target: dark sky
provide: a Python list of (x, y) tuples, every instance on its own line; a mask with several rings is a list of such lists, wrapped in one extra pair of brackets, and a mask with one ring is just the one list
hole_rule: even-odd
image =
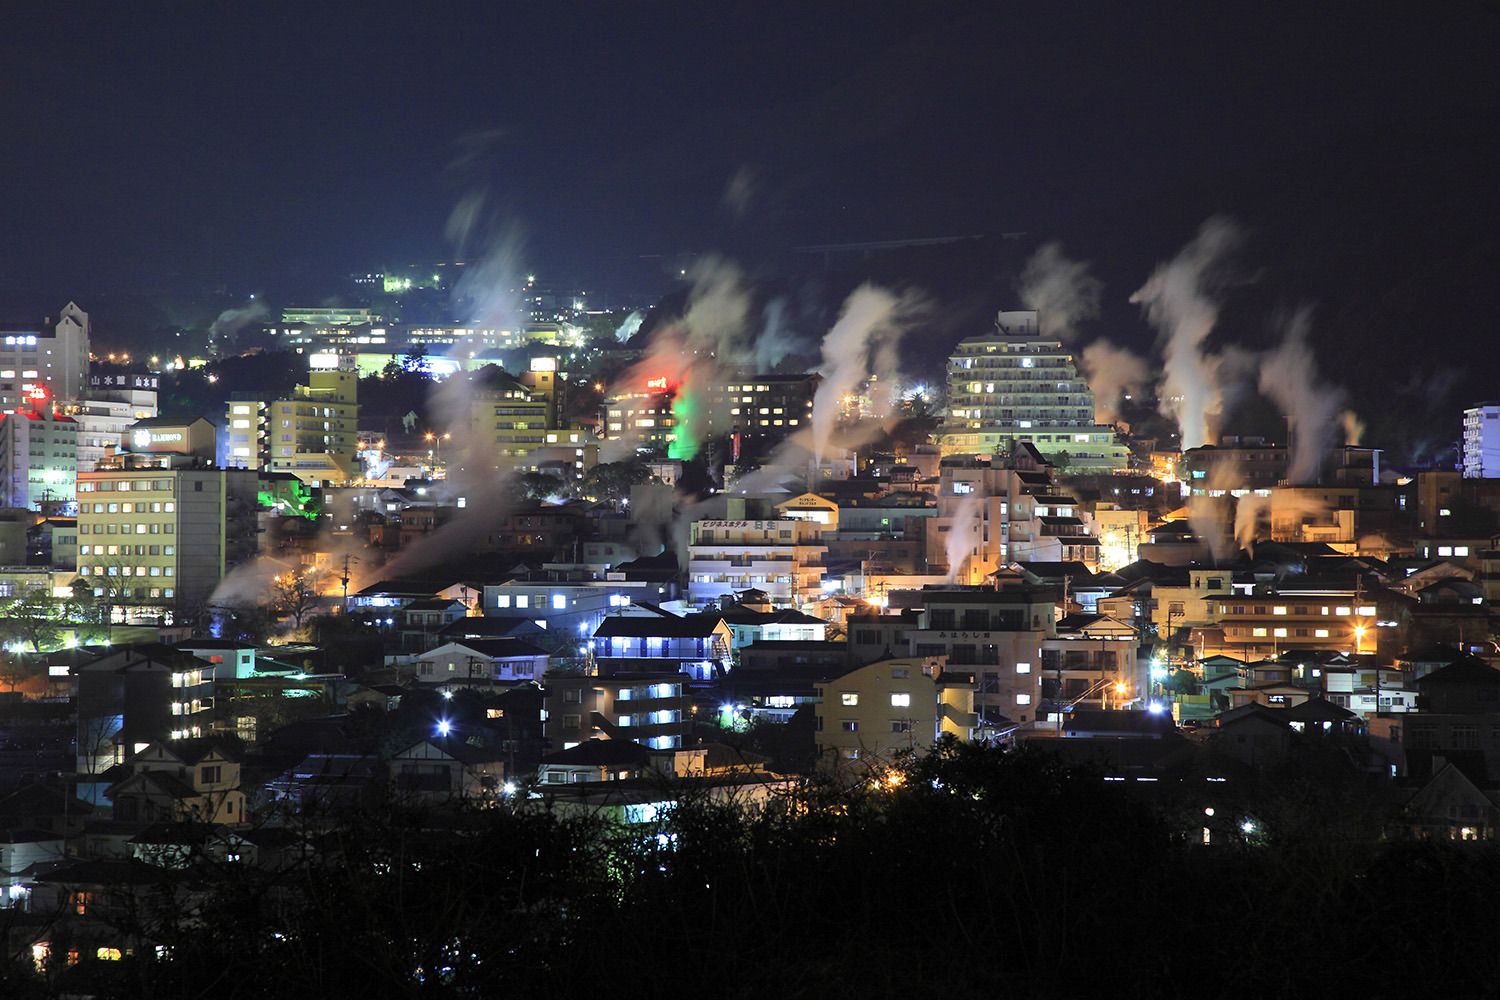
[[(238, 293), (454, 254), (444, 224), (465, 193), (486, 190), (486, 233), (517, 227), (528, 266), (561, 285), (654, 293), (662, 258), (685, 252), (727, 252), (753, 266), (799, 244), (1049, 229), (1061, 220), (1160, 195), (1179, 185), (1301, 156), (1348, 132), (1495, 106), (1494, 4), (1146, 4), (504, 3), (477, 4), (11, 4), (0, 30), (0, 286), (66, 289), (224, 286)], [(1489, 141), (1491, 110), (1480, 122), (1476, 142)]]

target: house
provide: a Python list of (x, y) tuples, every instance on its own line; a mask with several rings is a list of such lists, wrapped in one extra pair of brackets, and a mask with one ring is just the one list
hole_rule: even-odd
[(113, 818), (127, 822), (180, 821), (190, 820), (223, 825), (245, 825), (246, 796), (240, 788), (240, 757), (218, 741), (200, 739), (152, 742), (119, 765), (120, 779), (104, 793), (113, 803)]
[(1417, 838), (1460, 841), (1481, 841), (1494, 839), (1500, 826), (1500, 793), (1482, 788), (1455, 762), (1446, 760), (1439, 764), (1435, 758), (1433, 774), (1406, 802), (1402, 810), (1402, 822)]
[(1279, 759), (1287, 752), (1294, 734), (1283, 712), (1263, 707), (1257, 704), (1250, 704), (1220, 714), (1211, 738), (1217, 750), (1249, 766), (1263, 766)]
[(402, 801), (435, 804), (457, 798), (478, 798), (497, 793), (505, 774), (502, 754), (497, 750), (476, 747), (460, 739), (445, 737), (420, 741), (392, 755), (387, 763), (390, 788)]
[(449, 642), (418, 656), (414, 662), (419, 683), (438, 685), (447, 688), (503, 683), (508, 684), (539, 680), (546, 672), (549, 660), (547, 652), (525, 640), (517, 638), (489, 638)]
[(605, 739), (594, 737), (570, 747), (544, 756), (537, 770), (537, 783), (542, 786), (599, 781), (622, 781), (654, 775), (665, 777), (671, 776), (702, 775), (705, 770), (705, 751), (676, 749), (664, 750), (651, 749), (629, 740)]
[(1167, 713), (1135, 710), (1119, 711), (1104, 711), (1092, 709), (1076, 709), (1066, 714), (1060, 724), (1059, 735), (1066, 738), (1099, 738), (1160, 740), (1177, 733), (1176, 725)]

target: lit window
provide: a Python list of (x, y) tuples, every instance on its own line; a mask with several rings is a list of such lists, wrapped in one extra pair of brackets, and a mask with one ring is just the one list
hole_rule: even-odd
[(497, 608), (509, 608), (511, 604), (511, 599), (509, 595), (497, 595), (495, 604)]
[(1375, 615), (1377, 610), (1375, 606), (1359, 606), (1356, 612), (1360, 615), (1367, 616), (1371, 616)]
[(852, 692), (843, 692), (841, 695), (841, 704), (845, 706), (857, 706), (859, 699), (858, 693)]
[(1026, 674), (1031, 672), (1031, 664), (1028, 662), (1018, 662), (1015, 667), (1015, 672), (1019, 674)]
[(554, 594), (552, 597), (552, 605), (553, 609), (562, 610), (567, 608), (567, 599), (565, 595), (561, 594)]
[(1031, 704), (1032, 698), (1031, 694), (1019, 693), (1015, 696), (1017, 705), (1027, 705)]
[(1272, 609), (1274, 615), (1287, 615), (1287, 606), (1276, 606)]
[(910, 693), (893, 693), (890, 698), (892, 707), (910, 707)]
[(1284, 628), (1276, 628), (1274, 631), (1274, 637), (1287, 637), (1287, 629), (1283, 627)]
[(1268, 633), (1267, 627), (1254, 627), (1251, 634), (1255, 637), (1266, 637)]
[(518, 608), (529, 608), (529, 595), (516, 595), (515, 602), (515, 606)]

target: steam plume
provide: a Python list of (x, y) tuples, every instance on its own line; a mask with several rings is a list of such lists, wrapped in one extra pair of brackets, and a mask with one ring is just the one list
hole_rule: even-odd
[(871, 399), (880, 415), (889, 412), (898, 366), (897, 347), (907, 325), (922, 308), (921, 300), (910, 292), (899, 296), (867, 283), (855, 289), (845, 302), (840, 317), (823, 340), (823, 380), (815, 394), (812, 418), (814, 454), (820, 459), (826, 457), (830, 438), (842, 400), (873, 375), (876, 379), (879, 399)]
[(1354, 447), (1359, 445), (1366, 427), (1364, 423), (1352, 409), (1346, 409), (1339, 414), (1339, 418), (1344, 434), (1344, 442), (1346, 446)]
[(1269, 533), (1271, 498), (1252, 494), (1247, 494), (1238, 498), (1235, 514), (1234, 537), (1237, 546), (1253, 556), (1255, 542), (1261, 537), (1262, 531)]
[(1216, 216), (1204, 223), (1196, 237), (1170, 262), (1159, 266), (1144, 286), (1131, 296), (1130, 302), (1141, 304), (1165, 341), (1163, 355), (1165, 376), (1160, 391), (1160, 411), (1177, 422), (1184, 451), (1210, 442), (1210, 417), (1221, 413), (1223, 402), (1212, 358), (1203, 347), (1217, 320), (1219, 304), (1216, 294), (1227, 255), (1239, 242), (1239, 229), (1228, 219)]
[(257, 301), (249, 306), (224, 310), (211, 325), (209, 329), (210, 338), (215, 339), (233, 340), (241, 329), (251, 323), (259, 323), (267, 318), (268, 312), (264, 303)]
[(1112, 423), (1119, 417), (1120, 405), (1125, 395), (1139, 393), (1148, 379), (1148, 368), (1145, 360), (1127, 349), (1115, 345), (1107, 339), (1100, 339), (1084, 347), (1080, 361), (1082, 370), (1095, 396), (1096, 418), (1100, 423)]
[(1289, 421), (1290, 437), (1288, 477), (1292, 484), (1314, 483), (1325, 457), (1334, 445), (1339, 431), (1344, 392), (1319, 382), (1315, 357), (1307, 341), (1311, 310), (1304, 306), (1294, 314), (1288, 324), (1283, 342), (1263, 359), (1260, 375), (1260, 390), (1282, 408)]
[(948, 566), (947, 581), (952, 582), (958, 578), (975, 547), (974, 536), (980, 525), (983, 494), (977, 490), (963, 498), (954, 513), (945, 549)]
[(1077, 337), (1076, 323), (1099, 316), (1102, 282), (1089, 274), (1087, 262), (1071, 260), (1063, 254), (1060, 242), (1049, 242), (1037, 250), (1027, 263), (1021, 276), (1020, 298), (1027, 308), (1038, 311), (1039, 334), (1069, 342)]

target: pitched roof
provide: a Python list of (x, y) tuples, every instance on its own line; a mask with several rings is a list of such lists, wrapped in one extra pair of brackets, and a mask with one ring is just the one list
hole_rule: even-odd
[(626, 615), (606, 617), (594, 633), (595, 638), (623, 637), (628, 638), (666, 637), (677, 638), (702, 638), (712, 635), (724, 622), (722, 615), (710, 613), (698, 613), (675, 618), (660, 618), (652, 616)]

